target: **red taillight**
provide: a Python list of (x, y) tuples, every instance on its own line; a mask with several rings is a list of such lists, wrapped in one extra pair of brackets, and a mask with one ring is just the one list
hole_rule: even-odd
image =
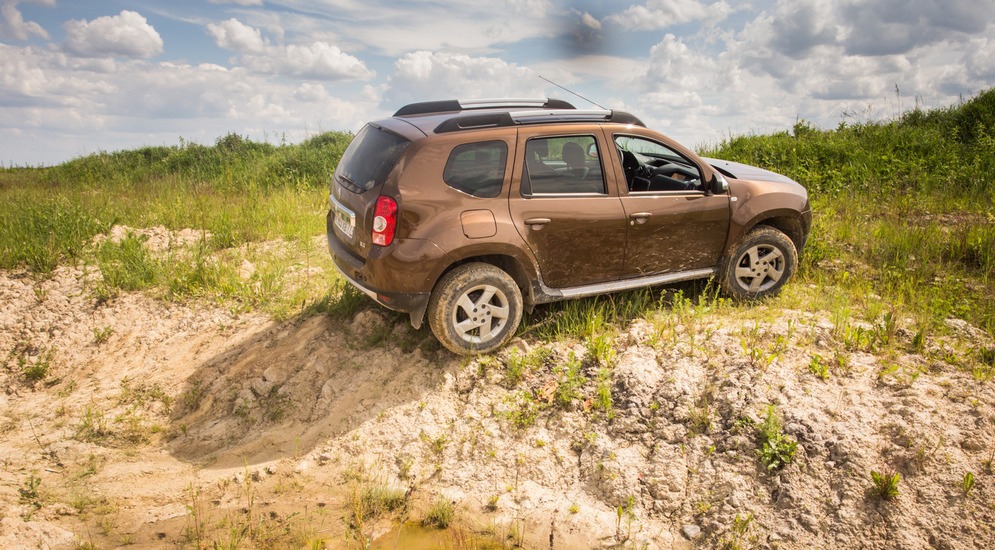
[(372, 235), (372, 241), (374, 245), (387, 246), (391, 244), (393, 240), (396, 226), (397, 216), (397, 205), (395, 200), (387, 196), (380, 196), (377, 201), (375, 206)]

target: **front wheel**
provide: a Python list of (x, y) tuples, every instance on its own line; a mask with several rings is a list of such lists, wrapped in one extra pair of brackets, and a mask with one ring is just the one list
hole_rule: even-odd
[(479, 354), (496, 350), (506, 343), (514, 334), (521, 320), (523, 305), (521, 292), (513, 278), (504, 271), (492, 265), (483, 263), (471, 263), (456, 267), (442, 278), (433, 292), (428, 305), (429, 324), (438, 340), (449, 350), (458, 354)]
[(797, 268), (798, 256), (794, 243), (782, 231), (766, 226), (761, 226), (748, 233), (736, 247), (732, 254), (723, 260), (719, 273), (721, 286), (725, 293), (736, 299), (758, 299), (776, 294), (794, 274)]

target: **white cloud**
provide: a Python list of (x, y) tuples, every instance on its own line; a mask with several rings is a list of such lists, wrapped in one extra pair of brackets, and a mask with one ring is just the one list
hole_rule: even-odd
[(206, 28), (219, 47), (245, 54), (240, 57), (234, 58), (233, 62), (250, 70), (260, 73), (320, 80), (369, 80), (375, 76), (375, 72), (368, 68), (365, 63), (356, 57), (343, 51), (339, 47), (324, 41), (317, 41), (307, 44), (274, 45), (264, 38), (260, 29), (252, 27), (233, 18), (219, 24), (209, 23)]
[(323, 42), (315, 42), (308, 45), (298, 45), (276, 46), (268, 48), (261, 55), (246, 55), (241, 58), (241, 62), (245, 67), (258, 72), (321, 80), (368, 80), (374, 77), (375, 73), (356, 57), (346, 53), (336, 46)]
[(163, 41), (158, 33), (143, 16), (133, 11), (123, 10), (119, 15), (99, 17), (91, 21), (79, 20), (70, 20), (65, 23), (66, 37), (66, 50), (77, 55), (92, 57), (115, 56), (134, 58), (150, 58), (163, 52)]
[(425, 51), (416, 51), (403, 56), (395, 62), (395, 71), (388, 79), (387, 100), (394, 104), (435, 99), (474, 97), (487, 97), (542, 96), (546, 85), (532, 70), (491, 57), (472, 57), (467, 55)]
[(602, 23), (594, 17), (588, 12), (583, 12), (581, 21), (583, 25), (595, 30), (600, 30), (602, 27)]
[[(0, 12), (3, 16), (3, 21), (0, 25), (0, 38), (8, 37), (22, 41), (27, 40), (33, 35), (45, 39), (49, 38), (48, 32), (36, 22), (25, 21), (22, 14), (17, 8), (19, 0), (9, 0), (4, 2), (0, 8)], [(40, 3), (54, 5), (54, 0), (49, 1)]]
[(232, 4), (244, 6), (260, 6), (263, 4), (263, 0), (207, 0), (212, 4)]
[(722, 20), (734, 10), (723, 0), (712, 3), (705, 3), (698, 0), (648, 0), (643, 4), (632, 5), (623, 12), (609, 16), (608, 20), (618, 24), (627, 29), (634, 30), (656, 30), (669, 28), (694, 21), (711, 20)]
[(233, 17), (219, 24), (211, 23), (207, 25), (207, 31), (214, 39), (216, 44), (224, 49), (245, 53), (257, 53), (263, 51), (266, 45), (262, 37), (260, 30), (244, 24)]
[(399, 2), (391, 0), (273, 0), (266, 4), (286, 7), (282, 19), (287, 28), (294, 28), (301, 36), (308, 35), (317, 40), (342, 44), (352, 51), (367, 51), (397, 57), (413, 51), (424, 50), (457, 52), (476, 55), (494, 53), (497, 44), (511, 44), (525, 39), (550, 36), (553, 32), (549, 14), (561, 15), (562, 11), (555, 11), (553, 0), (449, 0), (445, 2)]
[(117, 61), (117, 69), (109, 72), (89, 70), (91, 60), (68, 56), (52, 49), (0, 45), (0, 151), (4, 151), (0, 162), (21, 164), (59, 161), (95, 151), (137, 147), (141, 145), (176, 144), (182, 138), (207, 144), (231, 131), (259, 139), (285, 135), (291, 142), (306, 138), (317, 130), (357, 130), (364, 122), (384, 115), (379, 109), (380, 96), (366, 87), (356, 92), (337, 91), (333, 96), (319, 83), (286, 83), (242, 69), (227, 69), (211, 64), (194, 65), (176, 62), (153, 63), (141, 60)]

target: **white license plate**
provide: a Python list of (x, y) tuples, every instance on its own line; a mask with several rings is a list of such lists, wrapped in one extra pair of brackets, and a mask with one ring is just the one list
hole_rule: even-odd
[(355, 225), (355, 214), (333, 198), (332, 205), (334, 216), (334, 225), (341, 233), (345, 237), (351, 240), (353, 237)]

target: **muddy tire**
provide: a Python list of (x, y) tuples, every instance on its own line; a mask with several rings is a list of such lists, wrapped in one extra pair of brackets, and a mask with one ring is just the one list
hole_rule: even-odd
[(754, 300), (777, 294), (783, 286), (794, 274), (797, 268), (798, 254), (793, 242), (782, 232), (768, 226), (760, 226), (748, 233), (737, 245), (730, 256), (723, 258), (718, 274), (723, 291), (732, 298), (742, 300)]
[(448, 349), (458, 354), (478, 354), (490, 352), (503, 346), (514, 334), (521, 320), (523, 307), (521, 291), (513, 278), (504, 271), (492, 265), (483, 263), (471, 263), (458, 266), (444, 276), (433, 291), (428, 308), (429, 323), (437, 339)]

